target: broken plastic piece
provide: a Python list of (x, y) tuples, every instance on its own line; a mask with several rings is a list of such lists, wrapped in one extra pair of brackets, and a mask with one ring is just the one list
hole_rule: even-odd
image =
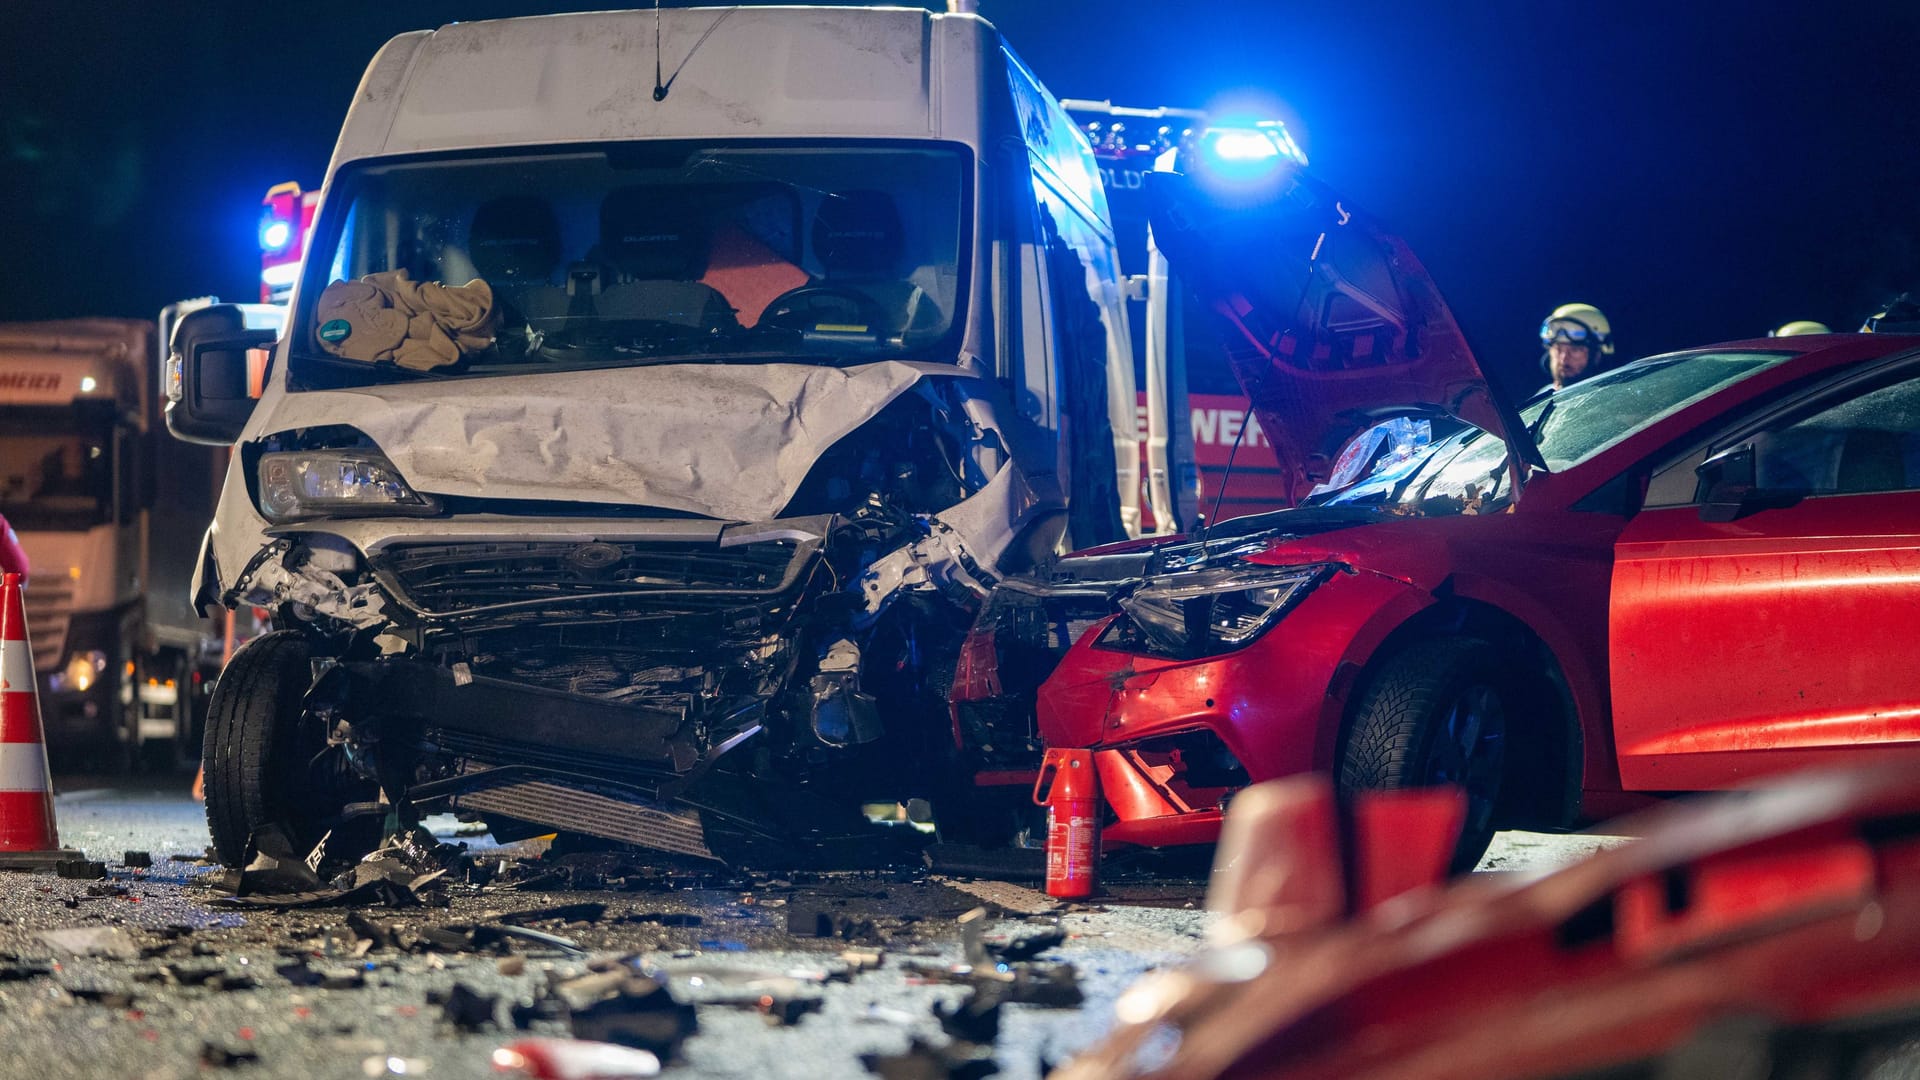
[(998, 1038), (1001, 1008), (1005, 1001), (1004, 992), (997, 986), (989, 984), (975, 987), (956, 1005), (948, 1006), (936, 1003), (933, 1010), (943, 1029), (950, 1037), (967, 1042), (986, 1045), (992, 1044)]
[(491, 1054), (494, 1071), (527, 1077), (533, 1080), (624, 1080), (657, 1076), (661, 1069), (660, 1058), (648, 1051), (609, 1043), (574, 1039), (531, 1038), (519, 1040), (497, 1049)]
[(474, 990), (465, 983), (456, 983), (447, 994), (442, 1004), (444, 1016), (454, 1027), (464, 1031), (477, 1031), (494, 1025), (499, 1000), (497, 996), (483, 994)]
[(595, 1041), (612, 1042), (647, 1050), (667, 1061), (674, 1057), (683, 1041), (697, 1029), (695, 1006), (677, 1001), (666, 986), (649, 978), (625, 976), (611, 994), (584, 1007), (575, 1008), (570, 1018), (572, 1032), (576, 1037)]

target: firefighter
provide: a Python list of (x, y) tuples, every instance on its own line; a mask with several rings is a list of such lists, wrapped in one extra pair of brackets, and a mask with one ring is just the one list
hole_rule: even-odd
[(1868, 316), (1861, 328), (1861, 332), (1896, 333), (1920, 333), (1920, 298), (1916, 297), (1915, 292), (1905, 292), (1893, 298), (1881, 306), (1879, 310)]
[(1577, 381), (1600, 371), (1615, 350), (1609, 321), (1599, 309), (1589, 304), (1569, 303), (1556, 308), (1541, 325), (1540, 340), (1545, 350), (1541, 359), (1541, 367), (1551, 380), (1551, 390), (1558, 391)]

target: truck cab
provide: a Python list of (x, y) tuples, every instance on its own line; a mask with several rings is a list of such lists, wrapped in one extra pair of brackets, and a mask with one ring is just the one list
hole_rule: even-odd
[(1305, 165), (1307, 159), (1282, 122), (1222, 120), (1201, 110), (1169, 107), (1137, 108), (1101, 100), (1067, 99), (1062, 103), (1090, 139), (1108, 194), (1122, 268), (1131, 283), (1128, 307), (1133, 344), (1143, 482), (1141, 509), (1144, 530), (1164, 534), (1290, 505), (1279, 463), (1221, 346), (1213, 315), (1169, 266), (1150, 233), (1146, 189), (1151, 171), (1183, 171), (1198, 157), (1230, 160), (1230, 168), (1250, 177), (1285, 163)]
[[(171, 428), (179, 436), (235, 447), (194, 590), (201, 605), (271, 609), (277, 629), (235, 654), (211, 709), (207, 792), (216, 848), (231, 862), (263, 824), (310, 844), (356, 817), (452, 808), (504, 827), (561, 828), (677, 850), (706, 849), (714, 788), (802, 789), (824, 802), (929, 794), (959, 816), (968, 802), (942, 700), (970, 615), (996, 580), (1070, 548), (1125, 538), (1140, 528), (1133, 372), (1117, 252), (1096, 162), (1080, 130), (993, 28), (977, 16), (896, 9), (781, 7), (582, 14), (452, 25), (395, 38), (374, 58), (346, 119), (259, 400), (246, 393), (246, 352), (276, 339), (227, 305), (187, 314), (172, 336)], [(263, 771), (225, 767), (266, 745), (273, 762)]]
[(151, 325), (133, 320), (83, 319), (0, 326), (0, 514), (15, 528), (32, 568), (24, 595), (48, 741), (60, 764), (120, 765), (144, 749), (163, 760), (197, 745), (192, 710), (208, 626), (185, 603), (190, 563), (166, 561), (163, 550), (187, 544), (212, 510), (209, 454), (160, 438), (151, 389), (155, 356)]

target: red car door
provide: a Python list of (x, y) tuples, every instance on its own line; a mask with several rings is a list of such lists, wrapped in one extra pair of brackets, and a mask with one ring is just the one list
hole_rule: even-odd
[(1920, 742), (1920, 411), (1920, 380), (1911, 366), (1900, 372), (1836, 391), (1716, 447), (1751, 447), (1754, 494), (1731, 521), (1705, 521), (1699, 504), (1645, 509), (1630, 522), (1617, 543), (1610, 612), (1610, 663), (1614, 729), (1622, 783), (1630, 790), (1692, 790), (1732, 786), (1759, 774)]

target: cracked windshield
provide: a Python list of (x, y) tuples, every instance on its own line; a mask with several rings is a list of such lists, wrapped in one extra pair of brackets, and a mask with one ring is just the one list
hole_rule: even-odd
[(349, 203), (322, 290), (310, 292), (291, 374), (304, 387), (355, 385), (429, 376), (502, 374), (685, 361), (939, 359), (960, 305), (964, 252), (962, 158), (954, 150), (872, 146), (736, 147), (670, 143), (603, 150), (409, 163), (363, 169), (341, 187)]
[[(1718, 390), (1789, 358), (1793, 354), (1765, 352), (1686, 353), (1646, 359), (1595, 377), (1547, 397), (1536, 398), (1520, 409), (1520, 418), (1551, 472), (1573, 467)], [(1315, 494), (1316, 505), (1377, 506), (1394, 512), (1432, 515), (1485, 513), (1506, 507), (1510, 493), (1506, 444), (1473, 428), (1429, 444), (1427, 424), (1402, 418), (1377, 425), (1354, 440), (1344, 452), (1333, 483)]]

